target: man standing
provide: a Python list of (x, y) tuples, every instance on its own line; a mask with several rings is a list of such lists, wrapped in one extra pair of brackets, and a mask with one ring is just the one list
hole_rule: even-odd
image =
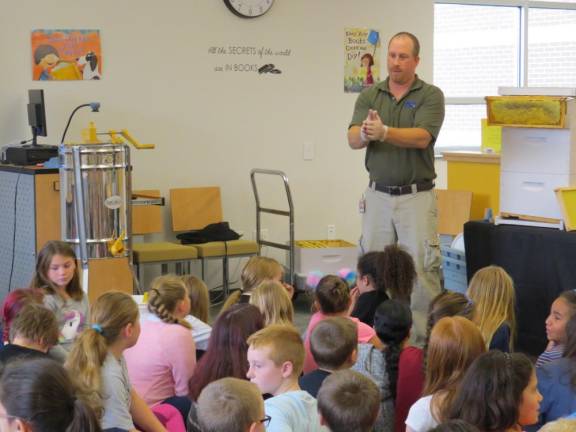
[(417, 342), (423, 343), (426, 331), (426, 316), (429, 303), (440, 291), (440, 266), (441, 262), (437, 230), (437, 213), (433, 182), (436, 176), (434, 168), (434, 145), (444, 118), (444, 96), (440, 89), (419, 79), (415, 72), (419, 62), (419, 42), (415, 36), (407, 32), (400, 32), (391, 38), (388, 45), (387, 66), (389, 75), (387, 79), (363, 91), (357, 99), (352, 120), (348, 132), (349, 145), (353, 149), (366, 149), (365, 164), (370, 176), (369, 186), (360, 204), (363, 220), (360, 248), (362, 253), (377, 250), (383, 250), (386, 245), (397, 242), (410, 252), (415, 261), (418, 278), (411, 300)]

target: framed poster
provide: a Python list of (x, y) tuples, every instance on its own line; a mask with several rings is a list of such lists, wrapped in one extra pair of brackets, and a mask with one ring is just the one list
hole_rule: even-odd
[(344, 92), (359, 92), (363, 89), (372, 85), (380, 80), (380, 41), (379, 32), (373, 29), (359, 28), (345, 28), (344, 53), (345, 57), (344, 70)]
[(32, 62), (32, 68), (33, 80), (45, 81), (50, 80), (100, 80), (102, 72), (102, 57), (99, 30), (33, 30), (31, 34)]

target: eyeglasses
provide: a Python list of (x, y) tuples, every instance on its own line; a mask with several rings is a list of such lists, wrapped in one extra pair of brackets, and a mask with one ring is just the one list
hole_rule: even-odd
[(267, 415), (264, 415), (266, 416), (262, 419), (258, 421), (263, 424), (266, 428), (268, 427), (271, 420), (271, 416)]

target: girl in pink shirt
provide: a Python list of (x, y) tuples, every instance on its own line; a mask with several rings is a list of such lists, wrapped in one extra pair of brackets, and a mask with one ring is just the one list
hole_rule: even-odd
[(373, 328), (355, 318), (349, 316), (349, 309), (351, 304), (350, 289), (347, 283), (340, 277), (333, 275), (327, 275), (320, 280), (316, 288), (315, 295), (314, 308), (318, 311), (312, 315), (306, 332), (304, 342), (305, 348), (304, 373), (308, 373), (318, 368), (317, 364), (314, 360), (310, 350), (310, 335), (312, 331), (319, 322), (328, 317), (341, 316), (349, 318), (356, 323), (358, 331), (358, 343), (370, 343), (379, 348), (383, 348), (382, 344), (378, 338)]
[(155, 279), (152, 283), (149, 295), (148, 309), (152, 313), (141, 322), (141, 334), (136, 345), (125, 352), (129, 376), (132, 384), (148, 405), (152, 406), (161, 403), (167, 403), (176, 407), (186, 419), (190, 406), (190, 401), (187, 396), (188, 392), (188, 382), (193, 374), (196, 364), (196, 347), (190, 330), (192, 326), (184, 319), (190, 311), (190, 299), (185, 285), (182, 279), (173, 275), (165, 275)]

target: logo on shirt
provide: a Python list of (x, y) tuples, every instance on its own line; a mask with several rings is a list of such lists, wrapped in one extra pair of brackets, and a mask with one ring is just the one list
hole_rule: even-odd
[(416, 102), (410, 100), (406, 100), (404, 106), (409, 109), (413, 109), (416, 108)]

